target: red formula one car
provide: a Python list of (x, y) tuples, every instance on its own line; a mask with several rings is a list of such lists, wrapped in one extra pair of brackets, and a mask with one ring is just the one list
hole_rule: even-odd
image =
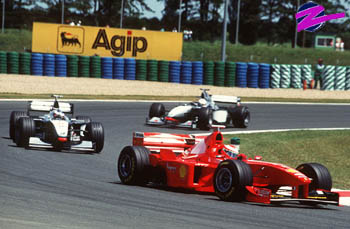
[(339, 205), (339, 194), (330, 191), (332, 186), (332, 180), (328, 169), (319, 163), (308, 163), (300, 165), (295, 169), (282, 164), (261, 161), (261, 157), (257, 156), (253, 159), (247, 158), (247, 156), (238, 152), (238, 147), (234, 145), (224, 145), (223, 136), (218, 127), (208, 136), (196, 136), (183, 134), (147, 133), (135, 132), (133, 136), (133, 146), (127, 146), (121, 151), (118, 161), (118, 171), (121, 182), (125, 184), (136, 185), (143, 185), (150, 182), (163, 184), (170, 187), (190, 189), (195, 191), (215, 193), (221, 199), (227, 201), (245, 201), (268, 204), (295, 201), (304, 204), (314, 205), (319, 204), (328, 204)]

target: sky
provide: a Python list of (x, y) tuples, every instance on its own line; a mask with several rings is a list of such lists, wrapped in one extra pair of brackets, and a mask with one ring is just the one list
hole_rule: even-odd
[(160, 19), (162, 16), (162, 11), (164, 8), (164, 2), (159, 2), (156, 0), (145, 0), (145, 3), (149, 5), (149, 7), (153, 9), (155, 11), (154, 13), (150, 12), (145, 12), (144, 15), (147, 18), (151, 18), (156, 17)]

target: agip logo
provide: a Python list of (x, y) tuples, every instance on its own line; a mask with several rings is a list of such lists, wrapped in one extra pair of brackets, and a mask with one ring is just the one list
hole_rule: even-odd
[(84, 28), (76, 26), (60, 26), (59, 28), (58, 26), (57, 43), (57, 48), (58, 52), (75, 54), (79, 54), (83, 53), (84, 49), (84, 39), (85, 33)]
[(137, 57), (137, 53), (142, 53), (146, 51), (148, 47), (148, 42), (146, 38), (142, 36), (133, 36), (132, 30), (128, 30), (126, 35), (116, 34), (109, 38), (107, 34), (105, 29), (100, 29), (98, 32), (94, 42), (91, 48), (96, 50), (100, 48), (110, 51), (113, 56), (120, 57), (124, 56), (126, 52), (130, 52), (132, 57)]

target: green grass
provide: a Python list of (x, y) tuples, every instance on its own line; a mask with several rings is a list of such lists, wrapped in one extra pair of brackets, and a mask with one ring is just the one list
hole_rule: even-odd
[(235, 135), (224, 135), (226, 143), (229, 143), (229, 139), (232, 137), (239, 137), (241, 140), (241, 152), (252, 158), (257, 155), (262, 156), (264, 161), (275, 162), (281, 163), (295, 168), (300, 164), (310, 162), (316, 162), (325, 165), (329, 170), (333, 179), (333, 188), (350, 189), (350, 161), (349, 157), (350, 151), (350, 130), (340, 130), (338, 131), (296, 131), (273, 133), (241, 134)]
[[(319, 58), (323, 58), (326, 65), (350, 65), (350, 51), (338, 52), (331, 50), (308, 48), (298, 48), (294, 49), (285, 45), (274, 46), (270, 46), (263, 44), (259, 44), (252, 46), (235, 45), (228, 42), (226, 50), (227, 61), (242, 62), (274, 63), (283, 64), (316, 64), (318, 59)], [(221, 42), (203, 42), (196, 41), (192, 42), (184, 42), (183, 49), (183, 60), (201, 60), (205, 61), (209, 60), (213, 61), (217, 61), (221, 60)]]
[[(105, 100), (152, 100), (175, 101), (193, 101), (198, 100), (198, 96), (165, 96), (133, 95), (90, 95), (68, 94), (63, 94), (64, 99), (81, 99), (92, 100), (96, 99)], [(251, 97), (241, 97), (243, 103), (246, 102), (293, 102), (316, 103), (350, 103), (350, 99), (316, 99), (282, 98), (273, 98)], [(51, 97), (51, 94), (31, 94), (9, 93), (0, 93), (0, 99), (47, 99)]]
[(26, 49), (31, 49), (32, 37), (32, 32), (27, 30), (9, 29), (5, 29), (5, 33), (0, 33), (0, 50), (5, 51), (13, 51), (22, 52)]

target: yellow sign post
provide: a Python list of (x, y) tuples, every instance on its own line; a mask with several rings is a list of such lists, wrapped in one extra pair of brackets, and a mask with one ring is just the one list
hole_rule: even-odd
[(181, 60), (183, 39), (182, 33), (172, 32), (149, 31), (128, 29), (119, 29), (103, 27), (81, 26), (74, 26), (58, 24), (42, 23), (34, 22), (33, 27), (32, 48), (32, 52), (49, 53), (71, 55), (80, 55), (91, 56), (95, 55), (104, 56), (129, 58), (144, 59), (171, 60)]

